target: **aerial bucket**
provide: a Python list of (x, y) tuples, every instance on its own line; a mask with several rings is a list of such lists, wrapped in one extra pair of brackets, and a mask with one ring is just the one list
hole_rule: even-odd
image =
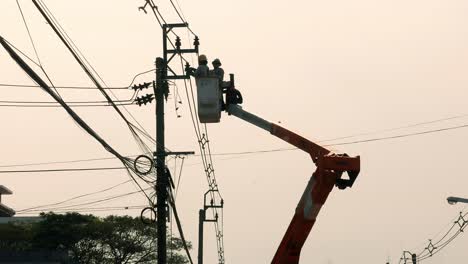
[(199, 119), (201, 123), (216, 123), (220, 122), (221, 114), (222, 93), (221, 93), (219, 85), (219, 79), (216, 77), (201, 77), (196, 79), (197, 89), (198, 113)]

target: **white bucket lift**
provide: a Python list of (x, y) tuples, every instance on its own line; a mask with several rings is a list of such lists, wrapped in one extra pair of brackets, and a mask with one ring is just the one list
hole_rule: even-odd
[(198, 113), (199, 119), (201, 123), (216, 123), (220, 122), (221, 114), (221, 110), (222, 94), (219, 87), (219, 79), (216, 77), (201, 77), (196, 79), (197, 89), (198, 109)]

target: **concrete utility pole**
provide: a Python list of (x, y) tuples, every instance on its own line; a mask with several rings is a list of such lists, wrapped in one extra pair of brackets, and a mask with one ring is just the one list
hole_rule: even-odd
[(167, 82), (165, 79), (165, 73), (164, 60), (161, 58), (156, 58), (156, 87), (155, 85), (154, 90), (156, 101), (156, 154), (156, 177), (157, 211), (157, 234), (158, 238), (157, 243), (157, 252), (158, 264), (163, 264), (167, 263), (166, 225), (167, 213), (167, 196), (168, 180), (165, 171), (165, 158), (166, 154), (165, 147), (165, 136), (164, 131), (165, 127), (164, 118), (164, 87), (167, 87)]
[(222, 199), (220, 205), (218, 205), (214, 204), (212, 200), (209, 202), (207, 202), (207, 198), (209, 194), (215, 192), (214, 190), (208, 190), (204, 195), (204, 208), (199, 210), (199, 229), (198, 250), (198, 264), (203, 264), (203, 256), (204, 226), (204, 222), (212, 222), (214, 223), (218, 221), (218, 214), (215, 214), (214, 218), (210, 219), (206, 217), (206, 213), (208, 211), (206, 210), (219, 208), (222, 209), (224, 205), (224, 203)]
[[(176, 24), (163, 24), (163, 58), (156, 58), (156, 83), (154, 90), (156, 101), (156, 141), (157, 143), (155, 155), (156, 173), (156, 186), (155, 186), (157, 197), (156, 211), (157, 219), (157, 256), (158, 264), (167, 264), (167, 247), (166, 224), (168, 216), (168, 190), (170, 187), (169, 177), (166, 171), (165, 161), (165, 157), (169, 155), (181, 155), (194, 154), (194, 152), (166, 152), (165, 143), (165, 135), (164, 104), (169, 92), (168, 80), (187, 79), (191, 78), (185, 74), (181, 75), (175, 74), (175, 71), (170, 68), (169, 64), (176, 55), (180, 56), (184, 53), (198, 53), (198, 37), (195, 36), (194, 49), (181, 49), (181, 42), (179, 37), (176, 37), (174, 49), (168, 49), (168, 34), (175, 28), (184, 28), (188, 27), (188, 23), (180, 23)], [(168, 72), (172, 73), (170, 76)]]

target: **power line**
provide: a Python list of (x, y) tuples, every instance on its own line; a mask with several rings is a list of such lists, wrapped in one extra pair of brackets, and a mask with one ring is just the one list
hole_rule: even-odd
[[(38, 88), (41, 86), (36, 85), (18, 84), (4, 83), (0, 83), (0, 87), (11, 87), (30, 88)], [(96, 87), (86, 86), (54, 86), (55, 88), (60, 89), (80, 89), (91, 90), (95, 90), (97, 89)], [(114, 90), (128, 90), (131, 88), (129, 87), (106, 87), (103, 89)]]
[[(460, 212), (459, 216), (456, 219), (456, 221), (452, 221), (452, 225), (450, 228), (436, 243), (434, 239), (429, 239), (429, 241), (421, 252), (417, 254), (414, 254), (408, 251), (403, 251), (403, 253), (399, 263), (403, 263), (406, 264), (408, 259), (405, 255), (408, 253), (416, 257), (417, 262), (419, 263), (433, 256), (439, 252), (448, 245), (453, 242), (453, 240), (461, 234), (468, 225), (467, 213)], [(453, 230), (457, 230), (454, 232), (453, 234)]]
[[(60, 209), (58, 210), (62, 210), (65, 208), (75, 208), (81, 206), (85, 206), (101, 203), (107, 202), (113, 200), (118, 199), (136, 194), (140, 193), (144, 193), (144, 192), (149, 190), (153, 188), (152, 187), (144, 189), (143, 189), (131, 192), (129, 192), (112, 196), (110, 196), (96, 200), (82, 203), (69, 205), (63, 206), (54, 207), (48, 208), (54, 210)], [(30, 210), (24, 210), (21, 212), (26, 212)]]
[(399, 135), (391, 136), (361, 140), (346, 142), (337, 143), (324, 145), (325, 146), (334, 146), (347, 145), (354, 144), (371, 142), (387, 140), (392, 139), (402, 138), (420, 135), (428, 134), (446, 131), (459, 129), (468, 127), (468, 123), (463, 125), (449, 127), (437, 129), (428, 130), (419, 132), (403, 134)]
[(42, 165), (62, 164), (71, 163), (88, 162), (92, 161), (109, 160), (113, 160), (118, 159), (115, 157), (109, 157), (105, 158), (101, 158), (83, 159), (74, 160), (64, 161), (42, 162), (34, 163), (17, 164), (7, 165), (0, 165), (0, 168), (15, 167), (33, 166)]
[[(170, 0), (170, 2), (175, 11), (180, 19), (183, 23), (187, 24), (187, 28), (189, 32), (193, 34), (195, 36), (197, 36), (193, 31), (188, 25), (188, 23), (182, 11), (182, 9), (178, 1), (177, 2), (178, 9), (175, 5), (173, 1), (174, 0)], [(179, 10), (180, 8), (180, 12)]]
[[(103, 87), (103, 89), (110, 90), (130, 90), (132, 85), (135, 82), (136, 78), (142, 75), (156, 71), (154, 70), (156, 69), (151, 69), (136, 74), (128, 86), (114, 87)], [(29, 84), (31, 85), (26, 84), (0, 83), (0, 87), (10, 87), (31, 88), (40, 88), (40, 86), (39, 85)], [(93, 90), (97, 90), (98, 88), (94, 86), (95, 87), (89, 86), (54, 86), (54, 88), (59, 89), (76, 89)]]
[(24, 214), (28, 214), (34, 212), (41, 212), (52, 211), (55, 213), (76, 212), (106, 212), (111, 211), (132, 210), (139, 210), (144, 208), (147, 206), (139, 205), (136, 205), (132, 206), (125, 206), (105, 207), (101, 207), (79, 208), (65, 208), (57, 210), (52, 209), (48, 208), (33, 210), (31, 210), (27, 212), (17, 212), (18, 215)]
[[(58, 108), (62, 106), (58, 105), (47, 105), (29, 104), (0, 104), (0, 107), (4, 107), (21, 108)], [(72, 105), (74, 104), (68, 106), (73, 107), (109, 107), (112, 105), (102, 104), (96, 104), (76, 105)], [(120, 104), (114, 104), (118, 106), (131, 105), (136, 105), (133, 103), (122, 103)]]
[[(0, 104), (23, 104), (27, 105), (31, 104), (44, 105), (55, 105), (59, 106), (60, 105), (56, 102), (50, 101), (0, 101)], [(107, 101), (70, 101), (66, 104), (73, 105), (79, 105), (84, 104), (82, 105), (91, 104), (104, 104), (109, 105)], [(133, 104), (134, 102), (133, 95), (131, 99), (116, 101), (113, 102), (122, 103), (128, 103)]]
[(54, 89), (58, 96), (60, 96), (59, 92), (56, 89), (51, 79), (43, 66), (39, 55), (31, 33), (25, 17), (20, 4), (19, 5), (19, 0), (16, 0), (16, 2), (23, 20), (25, 26), (27, 30), (28, 35), (33, 48), (37, 59), (39, 64), (39, 67), (46, 77)]
[[(463, 125), (438, 129), (428, 130), (420, 132), (411, 133), (393, 136), (354, 141), (350, 142), (345, 142), (323, 145), (326, 146), (331, 146), (348, 145), (362, 143), (377, 141), (382, 141), (392, 139), (408, 137), (427, 134), (435, 133), (452, 130), (455, 130), (468, 127), (468, 124)], [(232, 152), (216, 153), (212, 153), (211, 156), (238, 156), (256, 154), (269, 153), (278, 152), (293, 151), (298, 149), (296, 148), (278, 148), (274, 149), (257, 150), (249, 151)], [(66, 163), (84, 162), (91, 161), (106, 160), (117, 159), (115, 158), (95, 158), (91, 159), (74, 160), (64, 161), (58, 161), (38, 163), (19, 164), (9, 165), (0, 165), (0, 167), (19, 167), (23, 166), (44, 165)], [(193, 156), (200, 156), (200, 154), (196, 154), (198, 155)]]
[(127, 167), (103, 167), (99, 168), (75, 168), (55, 169), (48, 169), (28, 170), (6, 170), (0, 171), (0, 174), (17, 173), (29, 173), (50, 172), (63, 172), (84, 171), (92, 171), (113, 170), (120, 170), (127, 169)]
[(125, 181), (110, 187), (97, 191), (89, 193), (76, 196), (62, 201), (50, 204), (43, 205), (27, 208), (17, 211), (20, 212), (28, 211), (49, 206), (54, 206), (63, 204), (77, 199), (82, 198), (93, 195), (102, 193), (116, 188), (127, 183), (133, 181), (131, 180), (127, 180)]
[(334, 141), (342, 139), (354, 138), (355, 137), (364, 136), (388, 132), (410, 128), (437, 123), (445, 121), (453, 120), (468, 117), (468, 114), (460, 114), (462, 115), (457, 115), (438, 119), (415, 123), (396, 127), (390, 128), (381, 129), (368, 132), (359, 133), (347, 136), (343, 136), (329, 139), (322, 140), (320, 141), (321, 143), (325, 142)]
[(190, 263), (193, 264), (193, 260), (192, 260), (191, 256), (185, 236), (183, 231), (181, 222), (178, 214), (177, 209), (173, 195), (173, 193), (171, 192), (169, 192), (169, 198), (168, 200), (170, 205), (173, 210), (174, 218), (175, 216), (176, 223), (183, 246), (185, 250)]

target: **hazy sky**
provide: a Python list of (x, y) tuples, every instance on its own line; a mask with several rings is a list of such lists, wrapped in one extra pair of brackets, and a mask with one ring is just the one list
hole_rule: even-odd
[[(202, 52), (208, 55), (209, 59), (220, 58), (226, 73), (235, 72), (237, 85), (244, 95), (244, 108), (317, 141), (375, 131), (468, 114), (466, 105), (468, 77), (468, 1), (416, 0), (373, 1), (369, 0), (295, 1), (238, 0), (196, 1), (179, 0), (186, 18), (200, 38)], [(464, 206), (449, 206), (445, 200), (448, 195), (468, 196), (468, 178), (464, 171), (467, 161), (466, 129), (375, 142), (329, 147), (336, 151), (361, 156), (362, 171), (353, 189), (332, 191), (302, 251), (301, 263), (384, 263), (389, 259), (396, 264), (403, 250), (418, 251), (427, 246), (427, 239), (440, 237)], [(266, 263), (270, 262), (293, 214), (296, 205), (311, 174), (315, 168), (307, 155), (298, 150), (239, 156), (215, 156), (214, 165), (225, 204), (224, 226), (227, 263)], [(135, 74), (152, 68), (155, 58), (162, 55), (161, 31), (152, 15), (137, 11), (143, 0), (60, 1), (46, 0), (49, 8), (109, 86), (127, 86)], [(108, 153), (79, 127), (61, 108), (0, 108), (2, 128), (0, 165), (31, 163), (109, 157)], [(57, 202), (74, 196), (99, 190), (127, 180), (127, 174), (119, 171), (97, 172), (2, 174), (0, 182), (14, 191), (14, 196), (4, 198), (5, 203), (16, 209)], [(90, 85), (89, 81), (29, 1), (21, 2), (43, 65), (57, 85)], [(288, 148), (287, 144), (233, 117), (224, 115), (220, 124), (208, 125), (213, 153), (219, 153)], [(208, 189), (199, 157), (190, 157), (185, 163), (178, 200), (178, 205), (187, 238), (193, 242), (195, 258), (198, 226), (198, 210), (202, 205), (202, 195)], [(132, 155), (138, 150), (123, 123), (111, 108), (79, 108), (78, 113), (121, 153)], [(173, 95), (168, 104), (166, 132), (168, 146), (172, 151), (198, 150), (182, 83), (178, 83), (183, 102), (180, 108), (181, 119), (175, 116)], [(34, 53), (15, 0), (0, 2), (0, 34), (32, 57)], [(326, 142), (330, 144), (437, 129), (468, 124), (468, 116), (420, 126)], [(454, 242), (425, 263), (466, 263), (468, 237), (462, 234)], [(32, 84), (29, 79), (2, 49), (0, 55), (1, 83)], [(1, 87), (2, 100), (41, 101), (50, 99), (41, 89)], [(154, 104), (145, 107), (129, 106), (128, 110), (154, 135)], [(119, 166), (117, 160), (4, 169), (15, 169)], [(213, 227), (206, 225), (205, 263), (216, 263), (216, 248)], [(66, 100), (104, 100), (99, 92), (79, 91), (62, 92)], [(102, 206), (145, 205), (142, 195), (135, 195)], [(169, 22), (179, 22), (168, 1), (155, 1)], [(135, 191), (135, 186), (128, 184), (87, 200)], [(130, 90), (116, 93), (121, 100), (132, 96)], [(151, 81), (154, 77), (149, 73), (136, 81)], [(140, 211), (132, 211), (123, 213), (138, 215)], [(174, 169), (174, 160), (168, 165)]]

